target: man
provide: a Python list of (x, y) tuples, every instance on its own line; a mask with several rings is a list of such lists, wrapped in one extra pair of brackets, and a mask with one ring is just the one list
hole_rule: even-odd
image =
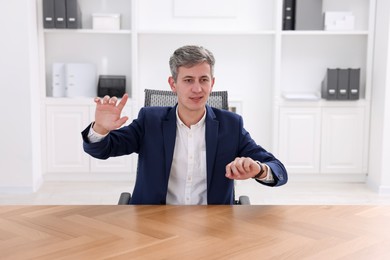
[(234, 204), (233, 180), (255, 179), (266, 186), (278, 186), (287, 183), (287, 173), (282, 163), (256, 143), (243, 127), (242, 117), (232, 112), (209, 107), (206, 103), (211, 92), (215, 81), (213, 73), (215, 61), (212, 53), (203, 47), (195, 46), (185, 46), (176, 50), (170, 58), (171, 75), (168, 79), (171, 90), (177, 94), (178, 101), (175, 107), (145, 107), (140, 110), (138, 117), (130, 125), (120, 128), (129, 118), (120, 116), (128, 98), (126, 93), (117, 105), (117, 97), (95, 98), (96, 106), (95, 121), (82, 132), (84, 143), (84, 150), (92, 156), (101, 159), (133, 153), (138, 153), (138, 166), (135, 186), (130, 204)]

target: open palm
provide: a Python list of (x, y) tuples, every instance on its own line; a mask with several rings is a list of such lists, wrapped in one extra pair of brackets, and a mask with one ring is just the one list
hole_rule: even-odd
[(118, 128), (124, 124), (128, 119), (127, 115), (122, 117), (121, 116), (122, 111), (128, 99), (128, 95), (126, 93), (122, 98), (118, 104), (117, 103), (118, 98), (106, 96), (102, 99), (98, 98), (95, 98), (96, 107), (95, 114), (95, 120), (94, 129), (97, 133), (102, 134), (106, 134), (110, 131)]

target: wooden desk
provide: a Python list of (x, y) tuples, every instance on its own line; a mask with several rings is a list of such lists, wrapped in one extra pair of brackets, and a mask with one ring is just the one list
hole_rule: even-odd
[(240, 259), (371, 259), (390, 259), (390, 207), (386, 206), (0, 206), (0, 259), (103, 259)]

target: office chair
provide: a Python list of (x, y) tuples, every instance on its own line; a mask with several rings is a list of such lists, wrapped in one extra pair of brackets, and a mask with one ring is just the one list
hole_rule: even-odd
[[(145, 96), (144, 105), (145, 107), (152, 106), (175, 106), (177, 102), (177, 98), (176, 93), (166, 90), (161, 90), (145, 89)], [(210, 95), (207, 104), (213, 107), (228, 110), (228, 91), (214, 91), (210, 93)], [(124, 205), (129, 204), (132, 195), (128, 192), (122, 192), (117, 205)], [(234, 202), (235, 205), (250, 205), (250, 201), (248, 196), (240, 196), (238, 200), (235, 199)]]

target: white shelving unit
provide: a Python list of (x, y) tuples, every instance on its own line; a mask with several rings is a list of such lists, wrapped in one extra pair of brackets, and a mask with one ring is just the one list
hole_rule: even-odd
[[(323, 0), (323, 10), (328, 11), (352, 11), (356, 18), (356, 25), (354, 31), (282, 31), (282, 12), (283, 0), (226, 0), (222, 8), (212, 8), (221, 1), (208, 1), (206, 7), (195, 0), (185, 0), (188, 5), (187, 10), (182, 0), (79, 0), (83, 16), (83, 28), (78, 30), (56, 29), (43, 29), (41, 24), (40, 32), (44, 51), (42, 57), (47, 87), (42, 87), (42, 104), (45, 111), (57, 106), (71, 110), (77, 107), (87, 110), (93, 108), (92, 98), (72, 99), (50, 97), (51, 64), (58, 60), (66, 62), (85, 61), (96, 64), (99, 74), (121, 74), (127, 77), (127, 90), (131, 95), (128, 108), (130, 117), (135, 117), (143, 103), (143, 92), (144, 88), (169, 89), (167, 81), (169, 74), (168, 60), (171, 54), (178, 47), (188, 44), (202, 45), (214, 52), (217, 61), (215, 70), (216, 82), (214, 90), (228, 90), (230, 100), (240, 103), (246, 128), (257, 142), (278, 156), (286, 165), (291, 177), (300, 175), (334, 179), (363, 180), (367, 170), (368, 128), (371, 91), (371, 69), (375, 0)], [(357, 101), (329, 101), (321, 100), (302, 101), (283, 99), (283, 94), (310, 94), (318, 92), (327, 67), (361, 67), (361, 99)], [(349, 129), (354, 126), (361, 127), (354, 137), (362, 145), (353, 147), (356, 158), (347, 157), (338, 161), (331, 155), (336, 150), (348, 154), (348, 145), (337, 144), (339, 140), (333, 131)], [(96, 31), (92, 29), (91, 13), (121, 13), (121, 31)], [(134, 173), (136, 169), (135, 155), (132, 164), (124, 165), (123, 170)], [(351, 124), (339, 127), (338, 110), (344, 116), (351, 115), (343, 121)], [(47, 153), (52, 141), (45, 136), (43, 150)], [(61, 172), (61, 166), (57, 169), (52, 164), (45, 172)], [(94, 173), (100, 170), (89, 163), (88, 171)], [(38, 10), (42, 10), (42, 1), (38, 0)], [(354, 160), (362, 160), (358, 165)], [(44, 117), (47, 122), (51, 117)]]

